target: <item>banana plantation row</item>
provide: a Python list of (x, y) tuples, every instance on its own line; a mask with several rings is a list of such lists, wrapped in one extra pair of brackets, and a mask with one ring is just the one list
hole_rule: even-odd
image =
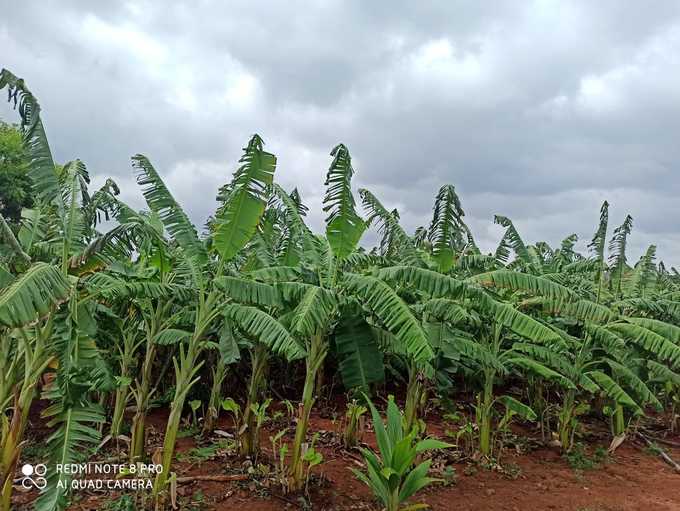
[[(0, 477), (0, 509), (11, 510), (12, 486), (27, 432), (29, 410), (41, 399), (50, 404), (41, 413), (49, 428), (50, 465), (83, 462), (103, 438), (118, 439), (130, 421), (129, 462), (148, 461), (147, 418), (157, 396), (172, 390), (160, 461), (163, 467), (153, 483), (154, 498), (162, 504), (171, 482), (176, 443), (182, 418), (203, 408), (202, 430), (213, 430), (220, 412), (234, 415), (240, 455), (258, 454), (260, 421), (270, 401), (268, 366), (283, 359), (291, 367), (304, 367), (304, 385), (298, 390), (294, 439), (279, 451), (283, 484), (288, 492), (304, 489), (310, 467), (322, 461), (310, 443), (309, 418), (328, 371), (336, 368), (345, 389), (358, 399), (348, 406), (346, 444), (356, 443), (357, 418), (370, 407), (380, 453), (363, 449), (368, 473), (357, 473), (390, 511), (427, 483), (428, 461), (415, 465), (422, 452), (448, 446), (426, 436), (425, 406), (431, 396), (447, 399), (460, 381), (475, 389), (475, 442), (482, 456), (495, 456), (497, 434), (515, 418), (539, 422), (569, 452), (585, 413), (610, 419), (613, 437), (620, 437), (650, 410), (664, 411), (674, 427), (680, 372), (680, 276), (656, 262), (654, 245), (633, 265), (625, 259), (632, 218), (610, 231), (606, 201), (586, 256), (575, 251), (576, 235), (567, 236), (557, 249), (542, 242), (527, 246), (509, 218), (495, 217), (506, 232), (494, 254), (479, 251), (453, 186), (443, 185), (435, 198), (431, 224), (409, 235), (400, 225), (398, 211), (386, 209), (369, 190), (359, 190), (360, 209), (350, 188), (353, 171), (349, 150), (341, 143), (333, 149), (325, 184), (326, 234), (314, 234), (304, 222), (307, 210), (297, 190), (285, 191), (274, 181), (277, 161), (256, 134), (248, 142), (231, 181), (219, 190), (216, 210), (200, 235), (146, 156), (134, 155), (131, 163), (149, 209), (137, 212), (121, 201), (114, 181), (91, 193), (89, 173), (80, 160), (54, 165), (37, 101), (23, 81), (3, 69), (0, 84), (18, 111), (35, 205), (22, 211), (20, 224), (12, 225), (0, 216), (0, 403), (2, 410)], [(405, 398), (403, 412), (389, 399), (386, 428), (367, 396), (381, 389), (387, 369), (404, 382), (404, 388), (390, 390)], [(68, 474), (52, 472), (35, 508), (44, 511), (68, 507)], [(225, 396), (223, 384), (232, 364), (238, 362), (250, 372), (243, 394)], [(379, 245), (366, 249), (360, 242), (369, 226), (379, 231)], [(525, 394), (512, 397), (503, 393), (510, 381), (522, 381)], [(115, 220), (108, 232), (100, 232), (103, 220)]]

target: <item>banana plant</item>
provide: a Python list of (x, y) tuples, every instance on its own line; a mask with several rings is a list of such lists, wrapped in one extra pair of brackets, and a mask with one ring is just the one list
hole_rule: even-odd
[(222, 201), (215, 217), (210, 237), (210, 252), (185, 213), (173, 197), (157, 172), (145, 156), (138, 155), (133, 158), (133, 164), (137, 172), (137, 179), (149, 208), (160, 217), (168, 235), (179, 247), (178, 254), (195, 295), (195, 301), (190, 307), (194, 320), (193, 331), (189, 332), (185, 342), (178, 343), (178, 355), (173, 358), (175, 373), (175, 391), (166, 428), (162, 450), (162, 460), (163, 470), (157, 475), (154, 486), (154, 498), (159, 499), (165, 490), (171, 467), (183, 407), (190, 389), (200, 380), (199, 372), (203, 364), (200, 358), (206, 346), (206, 334), (223, 314), (221, 305), (225, 299), (221, 291), (212, 285), (212, 279), (223, 275), (230, 262), (251, 239), (266, 208), (268, 188), (272, 183), (276, 164), (276, 156), (263, 150), (263, 140), (255, 134), (246, 147), (230, 186), (223, 190)]
[(613, 404), (615, 416), (613, 434), (616, 436), (624, 433), (624, 407), (634, 416), (642, 415), (645, 407), (649, 405), (660, 408), (661, 404), (644, 381), (644, 376), (635, 370), (636, 362), (626, 341), (607, 326), (588, 324), (583, 340), (563, 333), (564, 343), (542, 346), (526, 343), (515, 343), (513, 349), (537, 360), (560, 374), (564, 379), (554, 380), (559, 384), (561, 396), (558, 418), (558, 437), (562, 451), (569, 452), (574, 443), (574, 438), (578, 425), (578, 417), (589, 410), (588, 403), (594, 395), (602, 395)]
[[(644, 371), (644, 364), (640, 360), (649, 360), (671, 372), (677, 363), (679, 353), (676, 344), (680, 338), (680, 331), (673, 325), (654, 318), (630, 316), (641, 312), (632, 303), (625, 300), (613, 303), (618, 307), (611, 308), (606, 305), (577, 296), (576, 300), (568, 301), (556, 294), (542, 293), (539, 298), (522, 299), (520, 307), (529, 313), (534, 305), (539, 305), (538, 315), (552, 318), (553, 326), (567, 342), (566, 346), (571, 348), (568, 357), (563, 353), (565, 344), (554, 344), (550, 349), (522, 346), (523, 351), (529, 349), (545, 363), (565, 376), (582, 392), (604, 394), (614, 405), (613, 430), (615, 435), (623, 434), (625, 427), (624, 410), (630, 410), (634, 416), (642, 414), (642, 409), (647, 403), (659, 407), (658, 401), (645, 383), (652, 377)], [(578, 393), (575, 388), (564, 393), (559, 419), (560, 441), (564, 449), (568, 450), (572, 444), (576, 416), (586, 407), (586, 403), (577, 404)], [(500, 280), (495, 274), (496, 285), (514, 292), (526, 292), (529, 288), (521, 281), (524, 277)], [(595, 300), (607, 297), (601, 290), (585, 293)], [(649, 272), (649, 262), (643, 255), (642, 263), (648, 268), (644, 272)], [(567, 328), (577, 337), (569, 336), (563, 329)], [(639, 290), (639, 275), (633, 288)], [(597, 371), (595, 376), (587, 376), (588, 371)], [(652, 257), (648, 250), (647, 259)]]
[(605, 260), (605, 244), (606, 240), (609, 216), (609, 205), (607, 201), (604, 201), (601, 207), (600, 214), (600, 219), (598, 227), (589, 246), (594, 255), (597, 264), (595, 274), (595, 281), (597, 285), (597, 296), (596, 300), (598, 304), (600, 301), (605, 274), (606, 265)]
[[(370, 212), (369, 221), (377, 224), (380, 230), (392, 232), (391, 239), (398, 243), (401, 260), (396, 261), (395, 266), (378, 269), (377, 275), (388, 282), (404, 287), (405, 292), (420, 294), (421, 302), (435, 305), (438, 310), (448, 308), (459, 313), (456, 319), (450, 313), (445, 319), (449, 324), (451, 319), (459, 320), (475, 307), (485, 314), (497, 318), (499, 322), (522, 336), (543, 341), (557, 336), (549, 329), (519, 311), (511, 304), (503, 303), (503, 298), (483, 292), (478, 288), (522, 284), (533, 293), (555, 295), (571, 300), (576, 296), (568, 289), (547, 280), (528, 275), (518, 277), (519, 273), (506, 270), (487, 272), (466, 277), (470, 269), (478, 265), (496, 267), (499, 260), (505, 260), (505, 254), (486, 260), (479, 253), (469, 230), (462, 220), (463, 213), (459, 200), (452, 187), (442, 187), (436, 198), (430, 230), (428, 247), (433, 254), (423, 253), (399, 225), (397, 217), (391, 213), (367, 190), (360, 190), (365, 208)], [(409, 378), (406, 413), (410, 425), (414, 425), (418, 412), (418, 403), (425, 402), (424, 395), (428, 374), (432, 374), (432, 368), (418, 367), (411, 363), (408, 368)], [(501, 222), (509, 228), (504, 237), (518, 252), (530, 257), (529, 252), (509, 219), (501, 218)]]
[[(0, 290), (0, 328), (3, 345), (7, 346), (2, 353), (2, 365), (11, 368), (4, 380), (5, 394), (3, 401), (3, 423), (1, 441), (2, 457), (0, 461), (0, 481), (2, 485), (2, 499), (0, 509), (9, 511), (11, 507), (11, 493), (15, 467), (20, 456), (29, 411), (37, 392), (37, 383), (50, 364), (55, 360), (53, 334), (58, 308), (71, 297), (71, 285), (66, 276), (55, 266), (42, 262), (37, 262), (21, 275), (15, 276), (11, 284)], [(11, 420), (7, 419), (11, 403)]]
[(366, 399), (371, 412), (373, 425), (380, 456), (368, 449), (360, 448), (366, 464), (367, 473), (352, 469), (356, 477), (368, 486), (382, 503), (387, 511), (394, 511), (423, 508), (423, 505), (403, 506), (403, 504), (419, 490), (439, 480), (427, 476), (432, 460), (425, 460), (416, 465), (418, 455), (431, 450), (444, 449), (452, 446), (444, 442), (431, 438), (417, 440), (415, 430), (404, 430), (401, 412), (390, 395), (386, 411), (387, 425), (383, 421), (378, 411), (370, 400)]
[(240, 349), (241, 348), (235, 337), (232, 326), (228, 322), (224, 322), (218, 332), (218, 348), (211, 373), (212, 379), (212, 384), (206, 413), (204, 421), (203, 432), (204, 435), (211, 433), (215, 427), (218, 419), (221, 408), (222, 396), (222, 386), (227, 374), (228, 367), (239, 360), (241, 356)]
[(437, 265), (438, 272), (448, 273), (454, 265), (459, 257), (469, 245), (475, 246), (470, 230), (463, 220), (464, 212), (459, 198), (452, 185), (444, 185), (440, 189), (435, 199), (433, 210), (433, 217), (428, 232), (428, 238), (431, 244), (432, 256)]
[[(340, 143), (331, 152), (324, 199), (325, 233), (314, 234), (305, 223), (307, 211), (296, 188), (289, 193), (273, 182), (277, 158), (264, 150), (262, 139), (255, 134), (248, 143), (232, 180), (219, 189), (217, 210), (201, 236), (145, 156), (134, 156), (133, 166), (150, 212), (136, 212), (120, 200), (117, 184), (110, 180), (92, 194), (88, 169), (79, 159), (56, 165), (49, 148), (39, 104), (21, 79), (2, 69), (0, 83), (19, 112), (34, 205), (22, 211), (19, 226), (0, 220), (0, 511), (12, 508), (12, 481), (24, 445), (29, 411), (39, 393), (51, 403), (42, 413), (53, 433), (48, 440), (51, 463), (78, 463), (99, 440), (106, 416), (101, 405), (111, 401), (110, 438), (119, 437), (129, 402), (134, 403), (129, 460), (146, 461), (146, 416), (167, 382), (175, 385), (161, 453), (162, 472), (155, 478), (154, 493), (160, 506), (168, 485), (179, 425), (188, 401), (196, 398), (196, 383), (207, 376), (204, 432), (212, 430), (222, 404), (233, 413), (236, 401), (222, 401), (222, 386), (232, 362), (248, 350), (251, 371), (238, 428), (241, 454), (256, 456), (258, 434), (265, 408), (268, 366), (275, 356), (306, 365), (293, 446), (278, 446), (282, 473), (286, 452), (290, 452), (286, 488), (303, 490), (311, 467), (322, 459), (309, 441), (309, 416), (324, 386), (326, 359), (336, 362), (345, 388), (368, 391), (385, 378), (385, 366), (407, 379), (404, 415), (388, 403), (388, 435), (402, 427), (395, 439), (410, 459), (431, 389), (444, 398), (460, 374), (478, 385), (477, 410), (481, 451), (488, 456), (494, 452), (494, 430), (504, 430), (515, 416), (534, 419), (534, 409), (509, 396), (496, 396), (498, 384), (511, 377), (526, 379), (532, 395), (558, 399), (557, 434), (565, 452), (572, 448), (580, 417), (594, 402), (611, 412), (612, 433), (619, 437), (650, 407), (659, 408), (662, 395), (675, 428), (680, 361), (680, 272), (657, 261), (656, 246), (651, 244), (635, 265), (626, 256), (633, 223), (629, 215), (609, 238), (609, 203), (604, 202), (587, 257), (575, 249), (578, 237), (572, 233), (554, 248), (545, 242), (526, 243), (509, 217), (494, 217), (505, 230), (495, 253), (481, 254), (467, 225), (461, 201), (452, 185), (442, 186), (435, 197), (431, 221), (411, 236), (401, 228), (399, 211), (387, 208), (368, 190), (358, 190), (367, 218), (358, 213), (352, 190), (353, 164), (348, 148)], [(403, 471), (380, 445), (381, 457), (366, 454), (370, 471), (364, 477), (388, 507), (396, 507), (425, 480), (423, 465)], [(42, 511), (64, 509), (69, 505), (68, 474), (53, 474), (35, 506)], [(373, 249), (360, 246), (365, 231), (377, 227), (380, 240)], [(115, 225), (102, 234), (103, 220), (115, 220)], [(384, 426), (371, 405), (377, 430)]]
[[(98, 440), (99, 432), (91, 427), (103, 420), (102, 408), (92, 402), (94, 392), (110, 390), (112, 383), (111, 375), (96, 346), (97, 328), (92, 304), (88, 302), (85, 281), (104, 267), (112, 257), (121, 256), (120, 248), (112, 242), (113, 236), (100, 234), (96, 229), (98, 212), (108, 211), (106, 203), (94, 202), (88, 191), (89, 175), (84, 164), (77, 159), (61, 167), (54, 163), (40, 115), (40, 105), (23, 81), (4, 69), (0, 74), (0, 89), (8, 88), (10, 102), (18, 105), (24, 146), (31, 159), (28, 172), (37, 204), (32, 211), (25, 212), (17, 238), (13, 238), (5, 228), (3, 234), (17, 253), (23, 271), (6, 276), (0, 294), (0, 322), (4, 337), (15, 347), (2, 353), (22, 358), (22, 368), (18, 370), (17, 361), (2, 361), (12, 367), (16, 387), (11, 419), (3, 427), (0, 468), (2, 491), (0, 509), (10, 509), (13, 471), (19, 458), (29, 409), (38, 391), (37, 384), (48, 367), (56, 369), (56, 377), (42, 390), (52, 404), (42, 412), (50, 426), (56, 428), (48, 443), (53, 463), (71, 463), (82, 459), (81, 445)], [(67, 474), (54, 474), (48, 480), (48, 487), (37, 502), (37, 510), (63, 509), (68, 505)]]
[[(459, 339), (454, 348), (459, 351), (464, 364), (469, 364), (473, 372), (480, 375), (482, 388), (477, 396), (476, 417), (479, 428), (479, 450), (484, 455), (491, 455), (493, 450), (492, 435), (492, 423), (494, 412), (494, 405), (501, 403), (507, 406), (515, 404), (514, 400), (508, 396), (495, 397), (494, 390), (495, 383), (514, 371), (535, 376), (544, 380), (559, 382), (561, 386), (571, 387), (570, 383), (560, 374), (533, 358), (515, 350), (512, 341), (503, 334), (503, 328), (495, 323), (490, 329), (484, 329), (475, 341)], [(535, 418), (535, 412), (522, 411), (521, 415), (527, 418)], [(516, 411), (525, 409), (518, 405), (511, 408)]]
[[(285, 267), (272, 267), (252, 272), (256, 277), (271, 284), (290, 313), (285, 315), (289, 332), (298, 340), (305, 357), (306, 369), (300, 411), (291, 453), (289, 472), (289, 488), (298, 491), (303, 488), (305, 479), (303, 448), (306, 439), (310, 415), (318, 389), (317, 377), (329, 352), (333, 338), (343, 346), (340, 356), (377, 350), (377, 346), (370, 336), (370, 322), (376, 322), (395, 335), (406, 347), (409, 357), (426, 362), (432, 355), (425, 334), (408, 307), (388, 284), (372, 276), (351, 271), (352, 259), (365, 224), (355, 211), (355, 204), (351, 194), (351, 178), (354, 172), (349, 152), (345, 146), (339, 144), (332, 152), (333, 159), (326, 178), (327, 188), (324, 209), (328, 212), (326, 237), (314, 235), (306, 225), (300, 212), (300, 204), (276, 184), (272, 189), (284, 208), (290, 234), (298, 245), (303, 271), (292, 271)], [(261, 306), (270, 307), (273, 299), (268, 288), (250, 285), (259, 290), (248, 294)], [(355, 373), (365, 367), (355, 365), (371, 361), (350, 359), (345, 356), (340, 362), (350, 374), (349, 366), (355, 366)], [(366, 385), (372, 382), (365, 377), (372, 371), (366, 371), (360, 382)], [(343, 343), (364, 343), (355, 350)], [(248, 282), (241, 277), (240, 281), (244, 290)], [(363, 331), (363, 335), (353, 336), (349, 333)], [(347, 323), (352, 316), (358, 323)]]
[[(256, 456), (258, 452), (258, 430), (256, 426), (257, 417), (253, 412), (253, 407), (259, 400), (261, 390), (264, 384), (264, 374), (270, 351), (275, 354), (282, 355), (290, 361), (305, 357), (305, 352), (302, 346), (276, 318), (254, 306), (245, 305), (241, 303), (232, 303), (225, 308), (225, 315), (233, 326), (254, 343), (250, 350), (251, 360), (251, 374), (248, 387), (247, 398), (243, 413), (244, 431), (239, 433), (240, 451), (243, 456)], [(253, 284), (246, 281), (236, 282), (232, 281), (230, 289), (232, 299), (237, 295), (243, 297), (243, 292)], [(255, 283), (260, 292), (267, 288), (267, 284)], [(224, 286), (228, 282), (225, 278), (222, 282)]]
[[(547, 326), (517, 309), (512, 303), (505, 303), (501, 297), (484, 289), (493, 283), (497, 285), (506, 284), (521, 285), (537, 293), (552, 294), (566, 298), (571, 298), (569, 290), (540, 277), (504, 270), (500, 270), (479, 275), (466, 279), (459, 279), (431, 270), (414, 266), (401, 265), (378, 269), (376, 273), (377, 277), (394, 286), (400, 287), (404, 293), (417, 294), (423, 303), (432, 303), (430, 312), (438, 313), (434, 307), (441, 309), (448, 307), (450, 311), (448, 317), (444, 316), (444, 320), (453, 324), (451, 320), (457, 311), (464, 315), (467, 309), (480, 317), (488, 318), (492, 324), (504, 327), (519, 337), (541, 343), (559, 340), (559, 335)], [(464, 336), (455, 336), (451, 344), (465, 343)], [(412, 380), (417, 372), (411, 371), (410, 376)], [(490, 340), (490, 336), (486, 334), (486, 339), (493, 344)]]
[(609, 260), (610, 264), (610, 290), (616, 295), (621, 295), (622, 291), (622, 284), (624, 277), (624, 273), (628, 270), (626, 252), (628, 236), (631, 232), (633, 219), (630, 215), (627, 215), (623, 224), (615, 229), (609, 245), (610, 256)]
[(139, 348), (143, 341), (138, 338), (136, 318), (133, 315), (128, 322), (124, 323), (119, 331), (122, 339), (122, 343), (116, 346), (119, 356), (119, 368), (116, 377), (116, 381), (117, 387), (115, 392), (113, 409), (110, 426), (109, 437), (112, 441), (121, 437), (125, 411), (131, 396), (130, 387), (132, 383), (133, 367), (136, 360), (136, 355)]
[[(350, 179), (354, 173), (348, 149), (340, 143), (330, 154), (334, 156), (326, 178), (327, 191), (324, 201), (324, 211), (329, 213), (326, 219), (326, 239), (312, 236), (299, 215), (295, 214), (294, 204), (280, 190), (278, 196), (284, 202), (303, 241), (309, 266), (316, 278), (302, 286), (279, 284), (285, 294), (297, 297), (291, 329), (296, 335), (305, 339), (306, 353), (306, 373), (302, 399), (302, 409), (291, 454), (290, 485), (291, 489), (300, 489), (304, 479), (302, 448), (305, 438), (317, 383), (316, 378), (329, 351), (329, 340), (333, 334), (346, 354), (352, 351), (359, 353), (377, 349), (366, 335), (348, 336), (348, 332), (359, 329), (369, 333), (370, 322), (376, 322), (392, 333), (405, 345), (409, 356), (418, 361), (428, 361), (432, 356), (425, 334), (408, 307), (388, 285), (373, 276), (352, 272), (351, 259), (367, 223), (356, 214)], [(364, 317), (364, 321), (350, 325), (345, 318), (356, 317), (357, 313)], [(344, 344), (353, 339), (356, 343), (363, 342), (363, 346), (351, 350)], [(339, 363), (346, 366), (353, 364), (345, 356)], [(365, 379), (364, 385), (371, 382)]]
[[(176, 264), (163, 237), (163, 228), (159, 218), (153, 214), (148, 215), (135, 212), (119, 201), (115, 201), (114, 216), (120, 224), (116, 229), (125, 233), (125, 240), (135, 246), (139, 256), (134, 263), (126, 264), (118, 262), (88, 279), (87, 284), (90, 291), (90, 299), (104, 306), (109, 306), (115, 309), (125, 326), (119, 337), (123, 342), (113, 343), (120, 354), (120, 379), (111, 426), (111, 437), (115, 438), (119, 433), (119, 426), (129, 397), (134, 400), (135, 413), (132, 420), (129, 456), (131, 462), (141, 461), (145, 455), (145, 429), (146, 419), (158, 382), (154, 381), (153, 370), (159, 346), (176, 344), (188, 335), (174, 325), (182, 310), (179, 306), (193, 297), (192, 290), (181, 281), (174, 269)], [(133, 379), (132, 366), (139, 356), (142, 360), (141, 367)]]

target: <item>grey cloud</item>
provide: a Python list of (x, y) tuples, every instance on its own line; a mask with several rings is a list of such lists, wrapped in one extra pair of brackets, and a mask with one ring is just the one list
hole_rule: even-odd
[[(6, 10), (0, 22), (1, 65), (24, 77), (43, 104), (48, 133), (58, 160), (82, 157), (97, 176), (112, 175), (124, 184), (125, 198), (141, 208), (143, 203), (132, 178), (129, 156), (140, 151), (150, 157), (199, 227), (211, 212), (215, 191), (233, 172), (243, 144), (254, 131), (261, 134), (279, 158), (278, 180), (287, 188), (297, 185), (314, 211), (309, 219), (315, 228), (322, 229), (321, 198), (330, 149), (341, 140), (350, 146), (357, 170), (356, 185), (369, 187), (390, 207), (399, 207), (407, 229), (428, 223), (433, 197), (441, 183), (455, 184), (481, 246), (492, 251), (502, 231), (491, 223), (495, 212), (512, 217), (528, 242), (543, 239), (555, 244), (574, 231), (587, 241), (596, 227), (600, 202), (610, 200), (614, 225), (629, 212), (636, 218), (631, 244), (632, 260), (651, 242), (659, 244), (659, 257), (679, 265), (678, 208), (680, 145), (675, 142), (680, 125), (680, 5), (676, 2), (635, 3), (574, 1), (568, 2), (362, 2), (358, 1), (280, 2), (149, 2), (21, 2)], [(0, 117), (12, 119), (14, 115), (2, 104)]]

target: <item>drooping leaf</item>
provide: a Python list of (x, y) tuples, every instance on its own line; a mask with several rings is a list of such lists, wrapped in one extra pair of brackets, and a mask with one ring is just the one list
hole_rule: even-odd
[(607, 360), (608, 365), (612, 368), (612, 373), (619, 382), (619, 383), (632, 390), (639, 404), (651, 404), (659, 411), (663, 410), (663, 406), (651, 390), (647, 386), (641, 378), (632, 370), (628, 367), (613, 360)]
[(574, 301), (566, 301), (561, 299), (541, 298), (533, 303), (541, 303), (543, 311), (547, 314), (566, 317), (570, 317), (582, 321), (587, 321), (603, 324), (615, 320), (618, 316), (608, 307), (586, 299), (581, 299)]
[(125, 279), (106, 272), (97, 272), (87, 277), (84, 281), (85, 287), (88, 289), (90, 298), (99, 298), (120, 300), (124, 299), (145, 298), (173, 298), (179, 300), (193, 298), (193, 292), (191, 288), (177, 284), (171, 283), (163, 283), (151, 280), (131, 278), (132, 279)]
[(525, 338), (542, 344), (561, 343), (562, 339), (554, 330), (530, 316), (519, 311), (509, 304), (496, 301), (482, 294), (477, 296), (477, 304), (478, 310), (491, 316), (494, 321), (508, 328), (517, 334)]
[(444, 298), (433, 298), (423, 303), (420, 307), (422, 311), (440, 320), (455, 324), (463, 323), (476, 324), (479, 322), (479, 318), (473, 315), (472, 311), (456, 302), (452, 300)]
[(559, 384), (563, 387), (569, 389), (575, 388), (574, 384), (565, 376), (535, 360), (525, 357), (513, 357), (506, 360), (510, 364), (519, 367), (543, 379), (557, 382)]
[(502, 363), (496, 356), (496, 354), (492, 352), (484, 345), (472, 340), (458, 339), (455, 346), (462, 355), (478, 366), (492, 368), (502, 375), (506, 372), (505, 366)]
[(240, 166), (234, 174), (225, 202), (216, 215), (213, 237), (213, 245), (224, 261), (229, 261), (244, 247), (253, 236), (264, 213), (267, 201), (268, 187), (272, 185), (274, 173), (276, 168), (276, 156), (263, 150), (263, 142), (259, 135), (254, 135), (249, 142), (239, 162)]
[(497, 398), (497, 401), (504, 405), (505, 407), (513, 413), (518, 415), (527, 420), (536, 420), (537, 416), (533, 409), (523, 403), (512, 397), (507, 395), (504, 395)]
[(384, 370), (383, 355), (372, 334), (371, 328), (362, 318), (359, 312), (355, 310), (353, 314), (342, 314), (340, 323), (335, 331), (335, 344), (341, 376), (346, 389), (361, 388), (367, 393), (370, 384), (384, 381)]
[(588, 372), (587, 376), (598, 385), (605, 395), (617, 403), (627, 407), (634, 411), (636, 413), (642, 413), (642, 411), (637, 403), (609, 376), (602, 372), (597, 370)]
[(497, 215), (494, 218), (494, 223), (501, 225), (506, 228), (506, 232), (503, 238), (504, 242), (513, 249), (519, 261), (534, 273), (539, 272), (540, 262), (535, 256), (531, 254), (511, 220), (505, 216)]
[(446, 298), (451, 299), (464, 297), (469, 288), (465, 283), (453, 278), (431, 270), (403, 265), (384, 268), (379, 269), (375, 274), (381, 279), (394, 284), (410, 285), (434, 298)]
[(600, 219), (598, 227), (588, 247), (594, 254), (597, 262), (597, 271), (595, 275), (595, 282), (599, 284), (601, 281), (605, 262), (604, 255), (608, 224), (608, 211), (609, 205), (607, 201), (604, 201), (601, 207), (600, 214)]
[(609, 245), (610, 256), (609, 261), (612, 274), (611, 280), (612, 282), (612, 288), (615, 292), (620, 293), (622, 289), (623, 274), (626, 266), (627, 260), (626, 252), (628, 235), (631, 233), (633, 220), (631, 216), (627, 215), (623, 224), (614, 230), (614, 233)]
[(660, 335), (675, 344), (680, 345), (680, 327), (669, 323), (650, 318), (630, 317), (626, 317), (626, 321), (640, 326), (652, 331)]
[(214, 280), (214, 284), (226, 294), (230, 299), (239, 303), (273, 307), (281, 306), (281, 302), (279, 294), (274, 286), (269, 284), (239, 277), (231, 276), (222, 276)]
[(134, 167), (137, 173), (137, 182), (141, 186), (143, 194), (150, 209), (158, 214), (168, 232), (179, 245), (185, 253), (195, 279), (201, 280), (201, 268), (207, 261), (208, 257), (205, 247), (199, 238), (196, 229), (172, 195), (155, 169), (146, 157), (138, 154), (132, 158)]
[(218, 347), (220, 354), (220, 363), (225, 364), (231, 364), (237, 362), (240, 358), (240, 351), (238, 343), (234, 335), (233, 330), (229, 322), (224, 321), (219, 331), (219, 336)]
[[(99, 440), (101, 435), (94, 425), (104, 422), (104, 415), (101, 407), (93, 403), (80, 403), (67, 405), (62, 401), (57, 401), (42, 412), (42, 416), (49, 419), (48, 426), (52, 428), (57, 428), (47, 440), (47, 444), (50, 448), (50, 467), (69, 466), (83, 462), (88, 448), (94, 447)], [(36, 511), (59, 511), (67, 509), (69, 503), (70, 483), (72, 476), (69, 470), (59, 470), (53, 469), (47, 475), (47, 487), (37, 500), (35, 507)]]
[(454, 262), (454, 255), (462, 250), (470, 232), (463, 220), (464, 212), (455, 189), (452, 185), (444, 185), (440, 189), (436, 197), (433, 209), (433, 217), (427, 234), (432, 247), (432, 254), (439, 267), (439, 271), (446, 273), (450, 270)]
[(254, 307), (237, 304), (230, 304), (225, 307), (224, 314), (235, 326), (253, 339), (269, 347), (273, 352), (284, 356), (290, 360), (301, 358), (305, 356), (305, 350), (290, 334), (281, 323), (268, 314)]
[(294, 332), (306, 337), (323, 332), (329, 327), (329, 322), (333, 314), (336, 307), (336, 300), (332, 292), (320, 287), (310, 285), (304, 294), (293, 312), (290, 328)]
[(177, 344), (181, 342), (186, 341), (191, 338), (191, 332), (180, 329), (168, 328), (162, 330), (158, 332), (153, 340), (156, 344), (163, 345), (170, 345)]
[(32, 323), (50, 312), (51, 308), (58, 305), (68, 299), (71, 286), (62, 273), (55, 267), (43, 262), (39, 262), (30, 267), (27, 271), (17, 278), (6, 288), (0, 291), (0, 324), (12, 327), (18, 327)]
[(398, 338), (406, 347), (408, 354), (415, 360), (419, 362), (427, 362), (433, 357), (433, 353), (420, 324), (403, 301), (390, 286), (378, 278), (348, 273), (344, 275), (343, 282), (349, 292), (356, 296), (357, 300), (370, 310), (379, 320), (385, 328)]
[(264, 282), (271, 283), (282, 281), (293, 281), (298, 279), (301, 273), (299, 268), (287, 266), (274, 266), (267, 268), (263, 268), (246, 272), (244, 274), (252, 279)]
[(0, 290), (6, 287), (15, 280), (14, 276), (9, 270), (9, 269), (2, 265), (0, 265)]
[(616, 323), (606, 327), (610, 330), (616, 333), (624, 339), (637, 345), (659, 360), (670, 362), (673, 368), (680, 368), (680, 347), (653, 331), (635, 324), (625, 323)]
[(421, 267), (423, 266), (423, 262), (415, 247), (414, 242), (403, 229), (392, 213), (386, 209), (376, 197), (369, 191), (365, 189), (360, 189), (359, 192), (364, 208), (370, 213), (366, 223), (369, 225), (377, 223), (379, 228), (384, 231), (389, 231), (390, 235), (398, 246), (399, 255), (401, 260), (406, 264)]
[(30, 263), (31, 261), (30, 257), (24, 251), (19, 242), (16, 238), (13, 232), (5, 220), (1, 213), (0, 216), (0, 240), (4, 240), (7, 245), (12, 249), (19, 258), (23, 259), (24, 262)]
[(563, 353), (554, 346), (543, 346), (532, 343), (517, 342), (513, 344), (512, 351), (518, 351), (527, 355), (532, 359), (541, 363), (553, 369), (564, 376), (569, 377), (573, 372), (573, 365), (566, 354)]
[(467, 279), (468, 282), (474, 282), (484, 286), (508, 289), (515, 291), (522, 291), (554, 300), (568, 300), (575, 301), (578, 297), (576, 293), (570, 289), (554, 282), (539, 276), (530, 275), (526, 273), (501, 269), (472, 276)]
[(664, 365), (652, 360), (648, 360), (647, 363), (648, 370), (652, 381), (657, 381), (663, 383), (669, 382), (676, 386), (680, 386), (680, 374), (673, 371)]
[(355, 203), (351, 188), (351, 179), (354, 172), (349, 152), (346, 146), (339, 144), (332, 151), (333, 160), (328, 171), (325, 184), (327, 188), (323, 203), (324, 203), (323, 211), (329, 213), (326, 219), (326, 233), (328, 241), (336, 258), (343, 260), (353, 252), (365, 230), (366, 226), (365, 222), (360, 218), (355, 209)]

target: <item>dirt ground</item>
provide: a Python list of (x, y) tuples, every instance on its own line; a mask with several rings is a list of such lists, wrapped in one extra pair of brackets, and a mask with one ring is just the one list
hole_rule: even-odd
[[(434, 466), (449, 465), (447, 483), (435, 484), (417, 494), (410, 503), (427, 503), (434, 510), (486, 511), (491, 510), (525, 511), (534, 510), (578, 511), (632, 511), (637, 510), (680, 511), (680, 475), (642, 444), (630, 439), (593, 469), (574, 469), (559, 453), (557, 448), (539, 445), (535, 430), (518, 430), (521, 448), (512, 446), (505, 449), (499, 467), (489, 468), (472, 459), (451, 458), (437, 459)], [(220, 436), (202, 440), (188, 436), (178, 441), (179, 460), (173, 467), (180, 477), (227, 474), (243, 475), (243, 480), (225, 482), (195, 481), (178, 485), (178, 510), (235, 510), (263, 511), (287, 509), (338, 510), (380, 510), (368, 488), (356, 479), (349, 468), (361, 469), (359, 452), (343, 450), (339, 442), (339, 421), (317, 414), (312, 417), (310, 432), (321, 432), (317, 444), (325, 462), (314, 468), (308, 497), (281, 494), (279, 487), (257, 469), (254, 476), (246, 476), (250, 462), (242, 460), (226, 447), (204, 456), (192, 456), (196, 448), (213, 446)], [(114, 509), (111, 494), (81, 491), (78, 500), (70, 509), (85, 511)], [(589, 424), (584, 439), (587, 453), (593, 453), (597, 446), (607, 448), (609, 440), (604, 424)], [(269, 437), (281, 429), (281, 424), (269, 424), (261, 434), (262, 458), (251, 465), (266, 465), (272, 451)], [(428, 432), (445, 440), (448, 426), (438, 417), (428, 417)], [(36, 494), (16, 492), (15, 509), (28, 509)], [(164, 412), (157, 412), (150, 419), (152, 431), (163, 431)], [(663, 446), (671, 457), (680, 461), (680, 448)], [(223, 431), (233, 431), (229, 420), (222, 418), (217, 427)], [(150, 445), (160, 445), (160, 434), (151, 434)], [(369, 446), (375, 441), (368, 431), (362, 439)], [(680, 444), (680, 436), (667, 436), (666, 440)], [(292, 442), (292, 430), (283, 438)]]

